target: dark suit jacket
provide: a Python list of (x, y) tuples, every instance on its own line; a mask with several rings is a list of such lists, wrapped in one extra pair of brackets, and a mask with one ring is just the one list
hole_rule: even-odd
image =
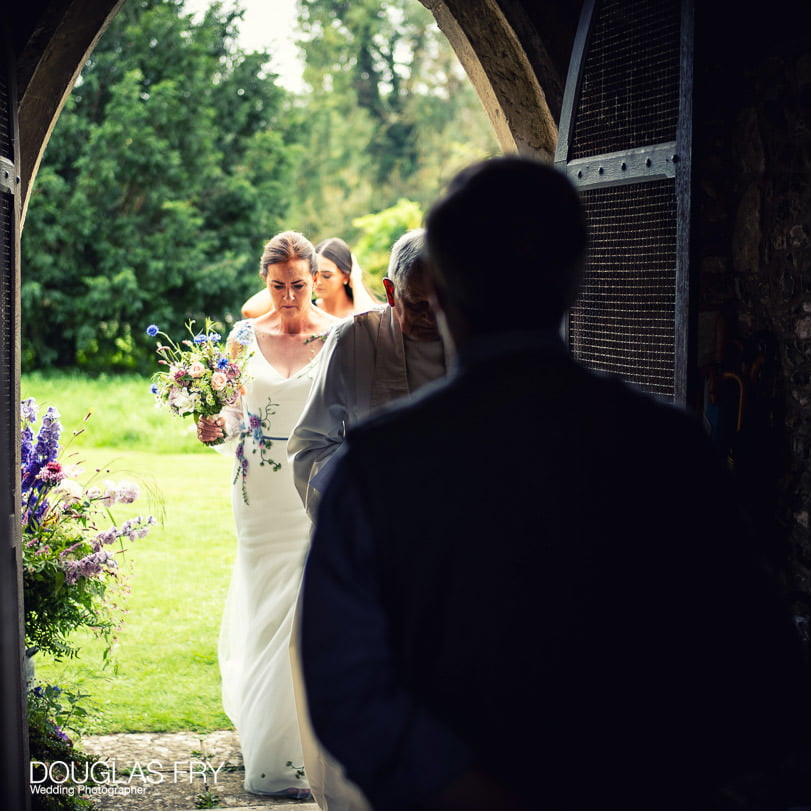
[[(801, 747), (802, 718), (807, 719), (802, 666), (793, 626), (757, 556), (757, 544), (734, 498), (730, 481), (697, 423), (684, 413), (576, 365), (556, 340), (523, 337), (469, 348), (452, 375), (409, 406), (392, 409), (351, 433), (318, 518), (304, 589), (304, 667), (316, 732), (379, 807), (406, 807), (443, 778), (438, 764), (447, 759), (447, 778), (466, 762), (525, 788), (537, 808), (701, 808), (733, 778), (775, 768), (786, 750)], [(415, 797), (402, 799), (410, 768), (431, 776), (411, 775)], [(457, 749), (445, 739), (446, 730), (461, 743)], [(387, 706), (386, 691), (396, 691), (397, 700)], [(772, 800), (783, 802), (771, 782)]]

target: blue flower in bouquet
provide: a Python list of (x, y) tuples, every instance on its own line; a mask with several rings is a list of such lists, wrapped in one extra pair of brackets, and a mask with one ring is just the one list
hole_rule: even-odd
[(146, 334), (151, 337), (155, 337), (159, 333), (159, 329), (157, 325), (151, 323), (146, 330)]
[(247, 321), (240, 321), (235, 327), (232, 334), (232, 339), (237, 343), (244, 346), (251, 342), (252, 330), (252, 325)]
[(214, 329), (215, 323), (206, 318), (204, 331), (193, 330), (194, 321), (187, 322), (186, 326), (191, 338), (176, 342), (160, 330), (157, 334), (166, 340), (157, 344), (158, 364), (165, 368), (154, 374), (152, 392), (158, 404), (169, 409), (170, 413), (180, 417), (191, 416), (196, 420), (202, 416), (209, 417), (218, 414), (224, 406), (236, 403), (248, 379), (245, 370), (250, 354), (246, 342), (240, 340), (241, 331), (237, 328), (225, 345), (221, 345), (221, 335)]

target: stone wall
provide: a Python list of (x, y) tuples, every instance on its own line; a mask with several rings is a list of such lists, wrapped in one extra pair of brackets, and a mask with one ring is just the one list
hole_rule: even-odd
[(695, 209), (700, 280), (698, 294), (700, 322), (698, 398), (704, 406), (711, 396), (701, 397), (701, 390), (712, 389), (717, 403), (725, 398), (727, 427), (734, 414), (736, 393), (743, 387), (743, 421), (740, 430), (721, 442), (745, 491), (746, 498), (763, 531), (771, 560), (783, 571), (803, 630), (811, 629), (811, 357), (811, 47), (808, 4), (776, 3), (767, 20), (759, 14), (753, 24), (698, 18), (695, 127)]

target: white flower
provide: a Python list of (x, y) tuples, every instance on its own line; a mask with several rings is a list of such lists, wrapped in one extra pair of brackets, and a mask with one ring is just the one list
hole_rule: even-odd
[(83, 489), (81, 485), (73, 479), (63, 478), (52, 491), (53, 495), (65, 505), (69, 505), (78, 501), (83, 497)]
[(106, 478), (101, 485), (104, 489), (104, 494), (101, 500), (104, 506), (109, 508), (116, 502), (117, 496), (117, 490), (116, 483)]
[(180, 415), (193, 413), (194, 409), (194, 400), (185, 388), (177, 388), (172, 390), (169, 400), (171, 407)]
[(139, 487), (136, 483), (129, 481), (123, 481), (118, 484), (116, 492), (116, 500), (120, 503), (131, 503), (136, 500), (140, 492)]

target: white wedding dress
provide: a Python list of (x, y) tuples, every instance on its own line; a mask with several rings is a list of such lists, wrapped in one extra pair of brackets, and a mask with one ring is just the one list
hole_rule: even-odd
[(293, 482), (292, 470), (287, 461), (287, 440), (302, 410), (310, 388), (318, 353), (306, 366), (288, 379), (278, 373), (262, 355), (251, 327), (250, 348), (254, 351), (247, 368), (251, 378), (239, 408), (224, 410), (228, 442), (219, 448), (235, 452), (232, 501), (237, 533), (237, 553), (222, 621), (219, 654), (224, 709), (239, 734), (245, 769), (245, 789), (251, 793), (270, 794), (309, 787), (302, 770), (303, 758), (292, 681), (289, 646), (293, 616), (309, 541), (310, 523)]

